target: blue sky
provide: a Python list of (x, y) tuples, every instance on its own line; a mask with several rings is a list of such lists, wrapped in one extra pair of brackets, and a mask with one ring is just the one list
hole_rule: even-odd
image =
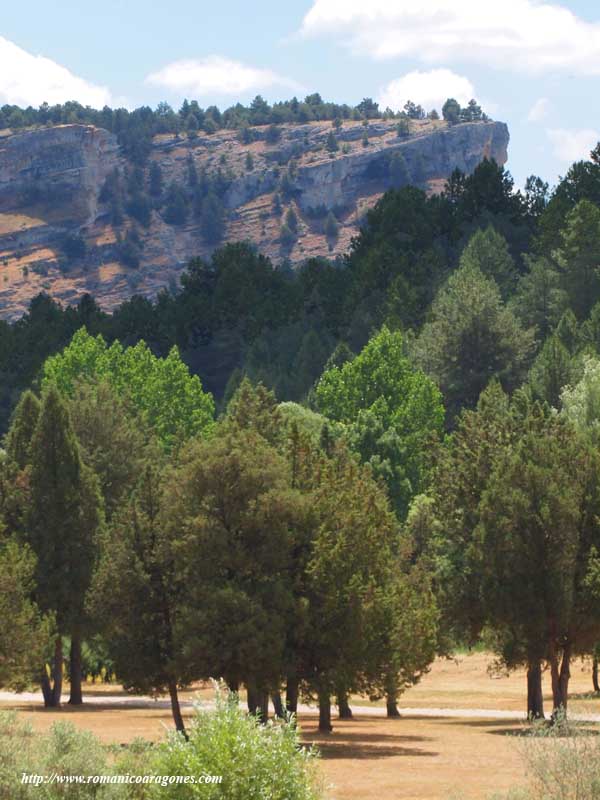
[(507, 0), (489, 5), (473, 0), (273, 0), (204, 2), (181, 0), (168, 4), (136, 0), (83, 3), (72, 0), (30, 0), (27, 4), (7, 3), (0, 21), (0, 103), (38, 104), (45, 98), (51, 103), (73, 98), (92, 105), (123, 104), (133, 107), (166, 100), (176, 107), (184, 97), (225, 107), (239, 100), (246, 102), (258, 93), (272, 101), (319, 90), (324, 98), (353, 104), (370, 95), (395, 108), (408, 98), (432, 108), (450, 93), (465, 103), (472, 92), (494, 118), (508, 122), (511, 133), (508, 166), (520, 186), (529, 173), (539, 174), (553, 184), (574, 158), (585, 157), (600, 135), (600, 105), (596, 102), (600, 68), (600, 6), (590, 0)]

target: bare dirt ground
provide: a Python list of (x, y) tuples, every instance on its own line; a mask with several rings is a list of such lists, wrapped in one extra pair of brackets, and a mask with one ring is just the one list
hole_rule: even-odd
[[(406, 692), (399, 703), (402, 716), (399, 720), (387, 720), (378, 704), (363, 705), (364, 700), (353, 699), (355, 718), (349, 721), (333, 720), (334, 730), (330, 736), (318, 735), (316, 713), (304, 706), (299, 715), (303, 739), (318, 745), (322, 754), (322, 769), (329, 786), (329, 797), (336, 800), (486, 800), (491, 793), (524, 783), (524, 776), (519, 747), (524, 726), (518, 717), (524, 713), (525, 676), (522, 672), (500, 677), (491, 677), (487, 670), (492, 659), (485, 653), (458, 656), (455, 661), (439, 660), (420, 684)], [(39, 730), (45, 730), (58, 719), (67, 719), (84, 729), (90, 730), (107, 743), (126, 743), (138, 736), (157, 741), (172, 724), (168, 704), (162, 701), (131, 704), (123, 701), (133, 699), (114, 686), (94, 685), (86, 688), (84, 708), (75, 711), (66, 705), (59, 710), (44, 710), (36, 696), (1, 695), (0, 708), (15, 708)], [(600, 700), (591, 693), (591, 672), (589, 663), (575, 662), (572, 668), (572, 690), (571, 711), (588, 717), (600, 715)], [(182, 693), (185, 716), (192, 715), (190, 701), (196, 696), (205, 701), (212, 700), (212, 689), (205, 687), (196, 692)]]

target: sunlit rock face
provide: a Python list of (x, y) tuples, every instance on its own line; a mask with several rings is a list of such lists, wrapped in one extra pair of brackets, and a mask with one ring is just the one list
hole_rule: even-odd
[[(332, 256), (347, 251), (366, 213), (389, 187), (412, 183), (430, 192), (438, 191), (455, 168), (470, 174), (485, 156), (505, 164), (509, 139), (508, 127), (502, 122), (469, 123), (450, 127), (442, 121), (413, 122), (409, 137), (398, 138), (396, 121), (372, 120), (366, 129), (361, 122), (346, 122), (335, 134), (337, 149), (330, 153), (331, 122), (280, 126), (277, 142), (269, 141), (266, 127), (253, 129), (254, 142), (242, 144), (236, 131), (223, 130), (190, 140), (168, 135), (156, 137), (149, 159), (160, 165), (165, 187), (174, 181), (186, 188), (190, 157), (199, 173), (215, 174), (218, 169), (227, 175), (227, 187), (222, 195), (225, 217), (225, 241), (249, 240), (276, 262), (285, 259), (296, 265), (311, 256)], [(199, 217), (190, 201), (189, 216), (183, 225), (167, 225), (163, 208), (156, 202), (148, 227), (139, 226), (126, 212), (122, 225), (115, 229), (107, 205), (99, 201), (102, 187), (108, 175), (117, 167), (124, 178), (133, 167), (123, 157), (114, 134), (90, 125), (73, 124), (41, 128), (0, 136), (0, 316), (11, 320), (25, 313), (30, 299), (43, 290), (62, 302), (73, 303), (89, 291), (109, 310), (134, 293), (152, 297), (163, 287), (173, 284), (188, 260), (195, 255), (208, 256), (215, 245), (207, 243)], [(135, 227), (141, 244), (139, 266), (133, 269), (122, 262), (120, 245), (130, 227)], [(297, 239), (283, 248), (280, 235), (287, 208), (293, 208), (298, 218)], [(65, 259), (64, 238), (75, 235), (85, 241), (85, 253), (78, 258)], [(336, 216), (339, 232), (334, 242), (326, 237), (324, 220), (330, 210)], [(389, 168), (396, 153), (402, 156), (402, 174)]]

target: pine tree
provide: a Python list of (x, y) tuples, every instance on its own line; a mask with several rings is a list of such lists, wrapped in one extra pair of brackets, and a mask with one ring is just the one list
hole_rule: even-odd
[(563, 287), (569, 297), (569, 304), (578, 319), (584, 319), (589, 313), (594, 304), (600, 299), (600, 209), (588, 200), (581, 200), (567, 215), (564, 229), (561, 233), (562, 244), (554, 255), (561, 271)]
[(470, 265), (463, 265), (451, 277), (435, 298), (428, 321), (424, 326), (415, 346), (415, 353), (422, 368), (437, 381), (445, 398), (448, 411), (452, 418), (462, 406), (474, 407), (480, 394), (492, 378), (499, 378), (507, 388), (512, 389), (523, 380), (533, 346), (535, 332), (523, 328), (513, 314), (502, 302), (498, 288), (494, 281), (485, 277), (478, 268)]
[(516, 270), (514, 262), (509, 252), (506, 240), (491, 225), (483, 230), (479, 230), (471, 237), (460, 258), (460, 265), (478, 268), (483, 275), (494, 280), (500, 290), (501, 295), (504, 301), (512, 293), (516, 279)]

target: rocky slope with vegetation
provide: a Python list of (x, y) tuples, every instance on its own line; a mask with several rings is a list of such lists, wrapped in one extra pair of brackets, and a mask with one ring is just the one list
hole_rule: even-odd
[(505, 124), (486, 120), (452, 125), (439, 119), (402, 119), (329, 120), (250, 126), (154, 135), (144, 159), (132, 157), (114, 133), (92, 124), (50, 124), (0, 132), (0, 315), (8, 320), (20, 317), (33, 297), (43, 290), (62, 302), (71, 303), (90, 291), (108, 311), (134, 293), (153, 297), (162, 286), (174, 286), (181, 270), (191, 257), (210, 254), (224, 240), (250, 240), (276, 263), (288, 260), (293, 264), (318, 255), (334, 256), (346, 252), (366, 213), (387, 189), (413, 183), (431, 192), (438, 191), (456, 167), (468, 175), (486, 157), (505, 164), (509, 134)]

